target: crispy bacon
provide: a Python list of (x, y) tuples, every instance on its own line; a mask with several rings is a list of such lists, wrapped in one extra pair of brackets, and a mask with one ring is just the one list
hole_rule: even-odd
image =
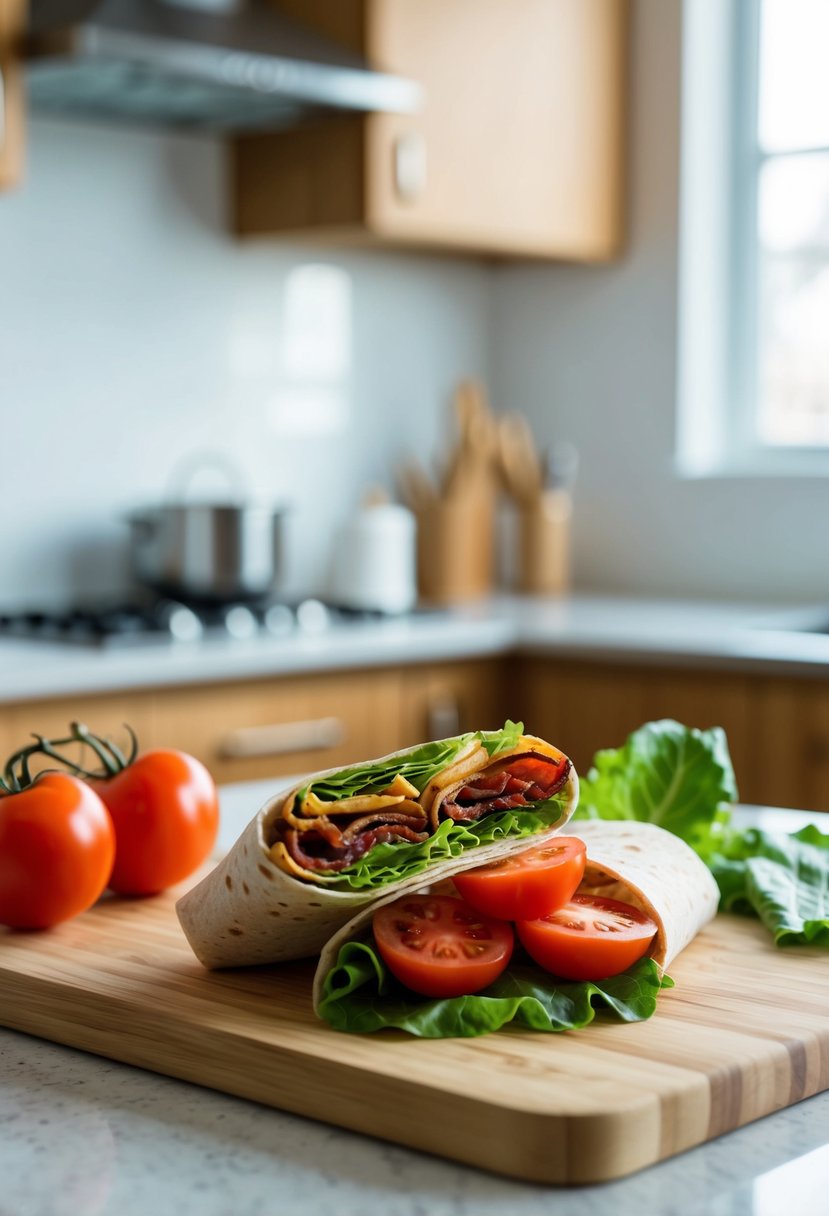
[(539, 753), (527, 753), (507, 760), (502, 768), (491, 769), (460, 788), (452, 797), (444, 800), (440, 807), (441, 813), (457, 822), (472, 822), (489, 813), (529, 806), (552, 796), (563, 787), (569, 774), (570, 762), (564, 760), (560, 762)]
[(426, 831), (415, 831), (409, 825), (412, 821), (410, 816), (402, 816), (403, 823), (384, 823), (372, 828), (368, 828), (356, 835), (339, 849), (334, 849), (314, 832), (300, 832), (290, 827), (284, 834), (284, 843), (291, 857), (301, 866), (309, 870), (333, 873), (341, 871), (355, 862), (377, 844), (392, 840), (403, 840), (418, 844), (429, 836)]
[[(306, 870), (327, 873), (337, 873), (347, 868), (378, 844), (392, 840), (420, 843), (430, 835), (426, 812), (405, 790), (399, 795), (366, 796), (362, 799), (344, 799), (329, 806), (317, 798), (306, 819), (302, 807), (288, 808), (280, 827), (280, 837), (292, 859)], [(435, 829), (441, 816), (457, 822), (472, 822), (489, 813), (532, 806), (536, 802), (549, 798), (565, 785), (570, 769), (570, 762), (562, 757), (560, 761), (538, 752), (527, 752), (493, 764), (483, 772), (470, 779), (447, 798), (437, 801), (430, 812)], [(323, 811), (339, 816), (351, 813), (350, 820), (336, 822)], [(354, 814), (358, 807), (363, 813)]]

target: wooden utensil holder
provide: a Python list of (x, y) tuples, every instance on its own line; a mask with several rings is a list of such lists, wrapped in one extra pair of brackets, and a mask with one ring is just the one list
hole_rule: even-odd
[(452, 496), (436, 500), (417, 513), (418, 587), (421, 599), (440, 604), (448, 604), (482, 597), (492, 591), (494, 576), (494, 502), (490, 494)]
[(572, 504), (571, 496), (565, 490), (545, 490), (529, 503), (521, 504), (518, 509), (518, 589), (529, 594), (565, 594), (570, 588), (570, 539)]

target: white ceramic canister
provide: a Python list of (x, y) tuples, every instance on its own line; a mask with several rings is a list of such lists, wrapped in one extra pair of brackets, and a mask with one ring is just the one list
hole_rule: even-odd
[(397, 614), (411, 610), (417, 601), (416, 562), (416, 521), (413, 513), (403, 506), (386, 502), (364, 504), (339, 530), (336, 536), (332, 565), (332, 600), (343, 607)]

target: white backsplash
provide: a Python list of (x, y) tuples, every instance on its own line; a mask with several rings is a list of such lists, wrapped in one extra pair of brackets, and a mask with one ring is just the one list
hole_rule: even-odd
[[(250, 494), (290, 505), (288, 590), (319, 590), (326, 577), (334, 525), (372, 483), (392, 487), (394, 464), (408, 450), (431, 455), (447, 424), (446, 408), (455, 381), (466, 374), (487, 375), (491, 272), (480, 263), (448, 259), (335, 252), (264, 240), (238, 242), (222, 215), (227, 183), (222, 143), (214, 140), (37, 121), (31, 123), (29, 163), (24, 186), (0, 199), (0, 427), (3, 448), (0, 523), (0, 606), (60, 600), (87, 593), (116, 592), (127, 583), (125, 510), (163, 498), (184, 461), (197, 453), (221, 452), (238, 467)], [(194, 489), (219, 488), (219, 476), (204, 473)]]

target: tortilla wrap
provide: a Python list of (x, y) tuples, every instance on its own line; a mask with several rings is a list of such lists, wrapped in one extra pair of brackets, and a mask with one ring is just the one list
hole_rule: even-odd
[[(585, 820), (572, 825), (567, 833), (585, 840), (588, 857), (584, 877), (577, 893), (599, 895), (629, 903), (651, 916), (659, 927), (649, 953), (662, 972), (717, 912), (719, 892), (712, 874), (692, 849), (680, 838), (649, 822)], [(329, 941), (322, 952), (314, 981), (313, 999), (315, 1011), (319, 1009), (326, 977), (335, 965), (342, 945), (369, 932), (371, 919), (376, 909), (406, 892), (384, 893), (371, 907), (362, 910)], [(447, 883), (442, 885), (442, 893), (458, 894)], [(420, 881), (419, 889), (432, 885)], [(443, 872), (441, 878), (452, 877)]]
[[(387, 894), (396, 897), (457, 873), (536, 845), (565, 826), (578, 802), (578, 777), (565, 755), (543, 740), (522, 734), (517, 745), (491, 757), (475, 738), (453, 761), (431, 779), (421, 794), (425, 814), (437, 816), (444, 801), (474, 776), (531, 750), (566, 763), (567, 775), (561, 790), (563, 811), (557, 820), (533, 834), (470, 848), (459, 857), (433, 862), (424, 872), (377, 887), (352, 890), (333, 889), (296, 866), (288, 870), (283, 850), (274, 849), (276, 826), (301, 790), (343, 771), (343, 766), (308, 776), (300, 785), (279, 793), (266, 802), (225, 857), (199, 884), (184, 895), (176, 904), (177, 915), (191, 948), (205, 967), (215, 968), (273, 963), (317, 955), (331, 936), (363, 908)], [(412, 756), (419, 748), (413, 746), (368, 763), (372, 765)]]

